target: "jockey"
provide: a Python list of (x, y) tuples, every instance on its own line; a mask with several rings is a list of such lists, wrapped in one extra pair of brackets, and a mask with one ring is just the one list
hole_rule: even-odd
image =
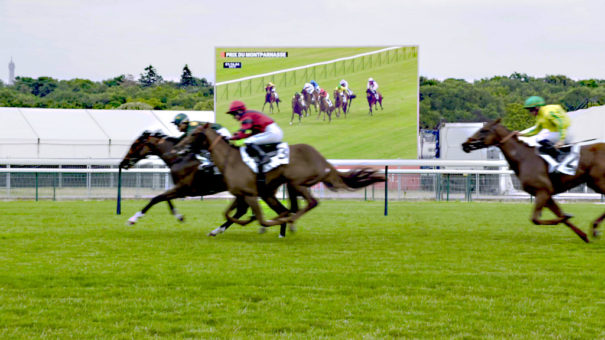
[(275, 86), (272, 82), (270, 82), (266, 85), (265, 90), (265, 91), (269, 93), (269, 92), (274, 94), (275, 96), (276, 101), (280, 101), (278, 99), (278, 95), (276, 91)]
[[(171, 122), (176, 125), (179, 131), (184, 133), (179, 137), (179, 141), (180, 141), (190, 134), (198, 127), (206, 123), (199, 121), (190, 121), (187, 115), (183, 113), (179, 113), (173, 118), (175, 119)], [(212, 128), (218, 132), (221, 135), (227, 138), (231, 138), (231, 133), (227, 129), (216, 123), (212, 123)]]
[(329, 93), (323, 89), (320, 89), (319, 94), (320, 98), (323, 97), (325, 97), (327, 102), (331, 108), (333, 105), (330, 99)]
[(524, 106), (528, 111), (536, 117), (536, 124), (532, 127), (526, 130), (517, 133), (519, 136), (526, 137), (537, 135), (536, 140), (540, 145), (539, 151), (551, 156), (557, 161), (560, 154), (558, 148), (563, 145), (567, 136), (567, 130), (570, 124), (570, 119), (566, 112), (561, 105), (546, 105), (544, 98), (537, 96), (532, 96), (525, 101)]
[(347, 90), (348, 94), (351, 99), (356, 97), (353, 92), (348, 86), (348, 82), (346, 80), (342, 79), (339, 84), (339, 85), (343, 87)]
[(262, 166), (268, 162), (266, 154), (259, 145), (278, 143), (282, 142), (283, 133), (280, 127), (269, 117), (260, 112), (252, 110), (248, 110), (243, 102), (239, 101), (233, 101), (230, 105), (229, 110), (226, 114), (231, 114), (237, 120), (241, 122), (241, 128), (229, 139), (236, 140), (245, 139), (245, 144), (249, 153), (258, 155), (258, 181), (264, 181), (264, 176), (262, 176)]
[[(191, 134), (196, 128), (205, 124), (205, 122), (197, 121), (190, 121), (187, 115), (183, 113), (178, 113), (175, 117), (172, 123), (176, 125), (179, 131), (184, 133), (178, 139), (179, 142)], [(195, 150), (194, 153), (198, 156), (196, 156), (201, 163), (199, 166), (199, 170), (209, 170), (214, 168), (214, 164), (211, 159), (209, 151), (205, 150)], [(211, 128), (215, 130), (219, 134), (228, 139), (231, 138), (231, 134), (228, 129), (216, 123), (212, 123)], [(181, 152), (185, 153), (192, 152), (188, 147)]]
[(373, 78), (370, 77), (368, 80), (367, 89), (371, 91), (375, 96), (378, 101), (379, 97), (377, 90), (378, 88), (379, 87), (377, 82), (375, 82)]
[(311, 80), (310, 83), (313, 87), (314, 87), (315, 91), (319, 93), (321, 89), (318, 84), (315, 80)]
[(310, 83), (305, 83), (301, 92), (305, 92), (309, 94), (312, 94), (314, 90), (314, 86)]

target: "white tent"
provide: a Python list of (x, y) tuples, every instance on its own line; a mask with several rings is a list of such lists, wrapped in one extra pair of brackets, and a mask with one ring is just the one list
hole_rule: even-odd
[(586, 109), (569, 112), (569, 114), (571, 121), (571, 125), (569, 129), (569, 136), (570, 142), (579, 142), (591, 139), (595, 139), (601, 141), (605, 141), (605, 106), (597, 106)]
[(208, 111), (169, 111), (58, 109), (20, 108), (10, 108), (0, 107), (0, 159), (119, 159), (123, 157), (134, 140), (145, 130), (160, 131), (172, 136), (177, 136), (181, 134), (171, 122), (176, 114), (185, 113), (193, 120), (209, 122), (215, 122), (214, 112)]

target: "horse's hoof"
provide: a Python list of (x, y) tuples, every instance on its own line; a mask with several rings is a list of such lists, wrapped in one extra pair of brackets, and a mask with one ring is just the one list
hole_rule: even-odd
[(279, 238), (285, 238), (285, 236), (284, 236), (280, 234), (279, 233)]
[(601, 235), (601, 231), (596, 229), (593, 229), (593, 235), (595, 238), (599, 238)]
[(183, 215), (179, 214), (175, 215), (175, 217), (176, 217), (178, 221), (183, 222), (184, 222), (185, 219)]
[(133, 221), (128, 220), (126, 223), (127, 226), (131, 226), (135, 224), (135, 222)]
[(290, 232), (295, 233), (297, 230), (296, 225), (292, 223), (290, 223), (289, 225), (288, 223), (288, 228)]
[(207, 234), (207, 236), (212, 237), (218, 236), (212, 232), (211, 232)]
[(266, 229), (268, 228), (264, 227), (260, 227), (258, 232), (259, 234), (263, 234), (266, 233)]

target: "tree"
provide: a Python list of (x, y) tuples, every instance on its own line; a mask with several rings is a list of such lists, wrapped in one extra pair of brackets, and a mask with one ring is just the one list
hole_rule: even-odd
[(192, 86), (196, 86), (197, 82), (195, 78), (193, 77), (191, 72), (187, 64), (183, 67), (183, 71), (180, 79), (179, 86), (184, 87)]
[(143, 87), (147, 87), (158, 84), (162, 83), (163, 79), (163, 77), (156, 72), (155, 68), (151, 65), (150, 65), (144, 69), (145, 73), (140, 74), (139, 82)]

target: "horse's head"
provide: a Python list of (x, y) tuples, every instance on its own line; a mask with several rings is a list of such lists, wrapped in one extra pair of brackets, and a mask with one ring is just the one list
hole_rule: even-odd
[(500, 119), (487, 123), (473, 135), (467, 139), (467, 141), (462, 144), (463, 151), (467, 153), (471, 152), (471, 151), (480, 149), (499, 144), (501, 142), (502, 138), (501, 134), (497, 131), (499, 127), (504, 128), (504, 127), (500, 125)]
[(132, 167), (140, 160), (146, 157), (151, 151), (151, 149), (148, 144), (148, 141), (151, 135), (151, 131), (144, 131), (133, 143), (130, 148), (126, 155), (120, 164), (120, 168), (128, 169)]

